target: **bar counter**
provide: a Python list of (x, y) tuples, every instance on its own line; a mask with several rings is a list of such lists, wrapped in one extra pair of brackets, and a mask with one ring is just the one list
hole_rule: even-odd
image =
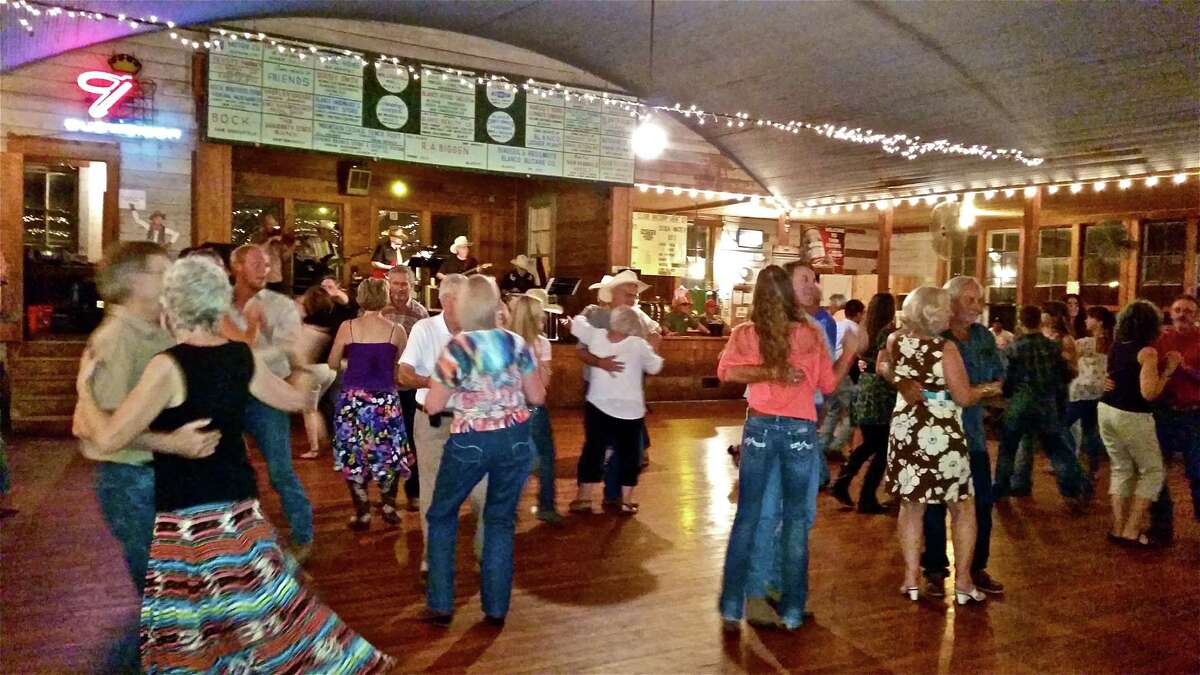
[[(716, 376), (718, 359), (727, 342), (728, 337), (672, 336), (663, 338), (659, 352), (665, 361), (662, 371), (656, 375), (646, 377), (645, 392), (647, 401), (695, 401), (741, 398), (746, 385), (720, 383)], [(576, 357), (577, 343), (552, 343), (552, 358), (553, 380), (550, 388), (548, 406), (553, 407), (580, 407), (584, 400), (584, 389), (582, 377), (582, 362)]]

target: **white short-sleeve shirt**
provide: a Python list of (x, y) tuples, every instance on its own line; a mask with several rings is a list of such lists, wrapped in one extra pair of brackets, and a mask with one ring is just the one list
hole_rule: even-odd
[[(451, 339), (452, 335), (444, 318), (444, 313), (436, 316), (422, 319), (414, 324), (406, 345), (399, 361), (412, 367), (418, 376), (425, 377), (431, 376), (441, 354)], [(428, 388), (421, 388), (416, 391), (415, 397), (418, 404), (424, 405), (428, 392)]]
[(597, 330), (591, 336), (587, 344), (588, 351), (599, 358), (612, 356), (624, 364), (624, 371), (617, 373), (609, 373), (596, 368), (589, 382), (587, 401), (606, 414), (621, 419), (639, 419), (645, 416), (643, 375), (659, 373), (663, 366), (663, 359), (652, 349), (647, 341), (639, 337), (629, 336), (619, 342), (610, 342), (607, 331)]

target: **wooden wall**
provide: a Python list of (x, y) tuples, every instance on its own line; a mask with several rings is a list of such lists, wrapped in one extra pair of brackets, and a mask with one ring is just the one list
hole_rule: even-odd
[[(182, 49), (165, 35), (149, 34), (77, 50), (23, 67), (0, 77), (0, 150), (8, 149), (8, 136), (32, 136), (106, 144), (119, 151), (120, 183), (108, 187), (115, 194), (120, 188), (146, 191), (146, 218), (154, 209), (165, 212), (167, 225), (181, 233), (180, 239), (171, 247), (176, 251), (189, 245), (191, 228), (191, 156), (197, 132), (192, 85), (192, 51)], [(88, 70), (109, 70), (107, 59), (114, 53), (132, 53), (144, 65), (137, 79), (153, 81), (156, 87), (154, 125), (183, 128), (183, 138), (179, 141), (120, 140), (89, 134), (67, 132), (62, 126), (65, 118), (87, 118), (87, 108), (94, 97), (80, 91), (76, 84), (77, 75)], [(126, 204), (118, 213), (105, 212), (106, 231), (117, 232), (120, 239), (143, 239), (145, 232), (132, 221)]]

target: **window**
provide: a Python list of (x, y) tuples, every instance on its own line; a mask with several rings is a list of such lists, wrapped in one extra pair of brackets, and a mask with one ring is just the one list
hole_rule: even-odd
[(1141, 245), (1138, 296), (1150, 300), (1161, 307), (1168, 306), (1176, 296), (1183, 292), (1184, 263), (1187, 225), (1185, 221), (1160, 221), (1144, 223)]
[(283, 205), (281, 199), (246, 196), (235, 196), (233, 206), (232, 229), (231, 243), (237, 246), (257, 241), (262, 228), (262, 223), (268, 216), (274, 219), (276, 223), (283, 223)]
[(327, 275), (339, 276), (339, 268), (342, 257), (342, 247), (340, 221), (341, 207), (337, 204), (296, 202), (294, 206), (295, 217), (292, 231), (294, 238), (292, 284), (295, 293), (302, 293), (311, 286), (320, 283), (321, 278)]
[(976, 276), (978, 233), (971, 233), (961, 237), (950, 237), (948, 251), (949, 257), (948, 278), (959, 276)]
[[(470, 216), (466, 214), (456, 214), (434, 213), (431, 219), (433, 243), (436, 247), (436, 255), (443, 256), (450, 256), (449, 249), (456, 237), (461, 236), (469, 237), (470, 221)], [(471, 243), (477, 245), (477, 241)]]
[(1118, 221), (1109, 222), (1084, 226), (1083, 266), (1080, 297), (1086, 305), (1103, 305), (1114, 307), (1119, 304), (1119, 284), (1121, 259), (1128, 237), (1123, 225)]
[(708, 284), (707, 271), (707, 263), (709, 244), (709, 227), (707, 223), (689, 222), (687, 236), (685, 281), (703, 284)]
[(24, 174), (23, 226), (24, 245), (42, 251), (58, 250), (74, 255), (79, 249), (79, 175), (77, 168), (66, 165), (48, 165), (26, 164)]
[(986, 263), (986, 286), (987, 302), (991, 305), (1013, 305), (1016, 301), (1018, 279), (1020, 232), (1016, 230), (998, 231), (988, 233), (988, 259)]
[(1040, 304), (1050, 300), (1063, 300), (1065, 296), (1071, 256), (1071, 229), (1067, 227), (1054, 227), (1039, 230), (1039, 241), (1037, 263), (1037, 277), (1034, 292), (1034, 300)]
[(527, 229), (526, 254), (531, 257), (551, 257), (550, 267), (553, 268), (553, 253), (554, 247), (553, 226), (555, 218), (556, 200), (554, 195), (544, 195), (530, 201), (527, 212)]

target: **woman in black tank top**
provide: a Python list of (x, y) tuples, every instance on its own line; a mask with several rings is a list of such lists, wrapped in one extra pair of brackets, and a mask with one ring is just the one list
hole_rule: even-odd
[[(306, 591), (294, 574), (296, 563), (279, 548), (273, 527), (264, 518), (256, 498), (255, 479), (242, 437), (243, 413), (249, 395), (277, 408), (295, 411), (313, 408), (316, 399), (305, 386), (293, 388), (260, 364), (247, 344), (225, 341), (216, 328), (229, 309), (232, 291), (224, 271), (204, 258), (186, 258), (173, 263), (163, 282), (164, 310), (180, 343), (153, 358), (134, 389), (111, 416), (98, 410), (88, 381), (96, 365), (89, 353), (84, 355), (79, 374), (78, 434), (104, 452), (124, 447), (145, 430), (168, 431), (202, 420), (221, 435), (216, 448), (191, 457), (154, 453), (156, 516), (141, 616), (141, 665), (148, 673), (174, 669), (216, 671), (239, 669), (257, 672), (303, 671), (371, 672), (388, 668), (391, 660), (341, 624), (339, 617)], [(330, 633), (342, 636), (335, 641), (317, 639)]]
[(1113, 522), (1108, 538), (1114, 543), (1138, 547), (1152, 547), (1158, 544), (1144, 532), (1146, 516), (1150, 505), (1158, 496), (1164, 480), (1164, 469), (1150, 402), (1159, 396), (1179, 362), (1175, 357), (1168, 358), (1163, 373), (1159, 373), (1159, 356), (1153, 345), (1161, 330), (1161, 315), (1156, 307), (1147, 301), (1137, 300), (1123, 309), (1118, 317), (1114, 344), (1108, 353), (1107, 374), (1115, 387), (1102, 396), (1097, 413), (1100, 434), (1111, 461), (1110, 488)]

